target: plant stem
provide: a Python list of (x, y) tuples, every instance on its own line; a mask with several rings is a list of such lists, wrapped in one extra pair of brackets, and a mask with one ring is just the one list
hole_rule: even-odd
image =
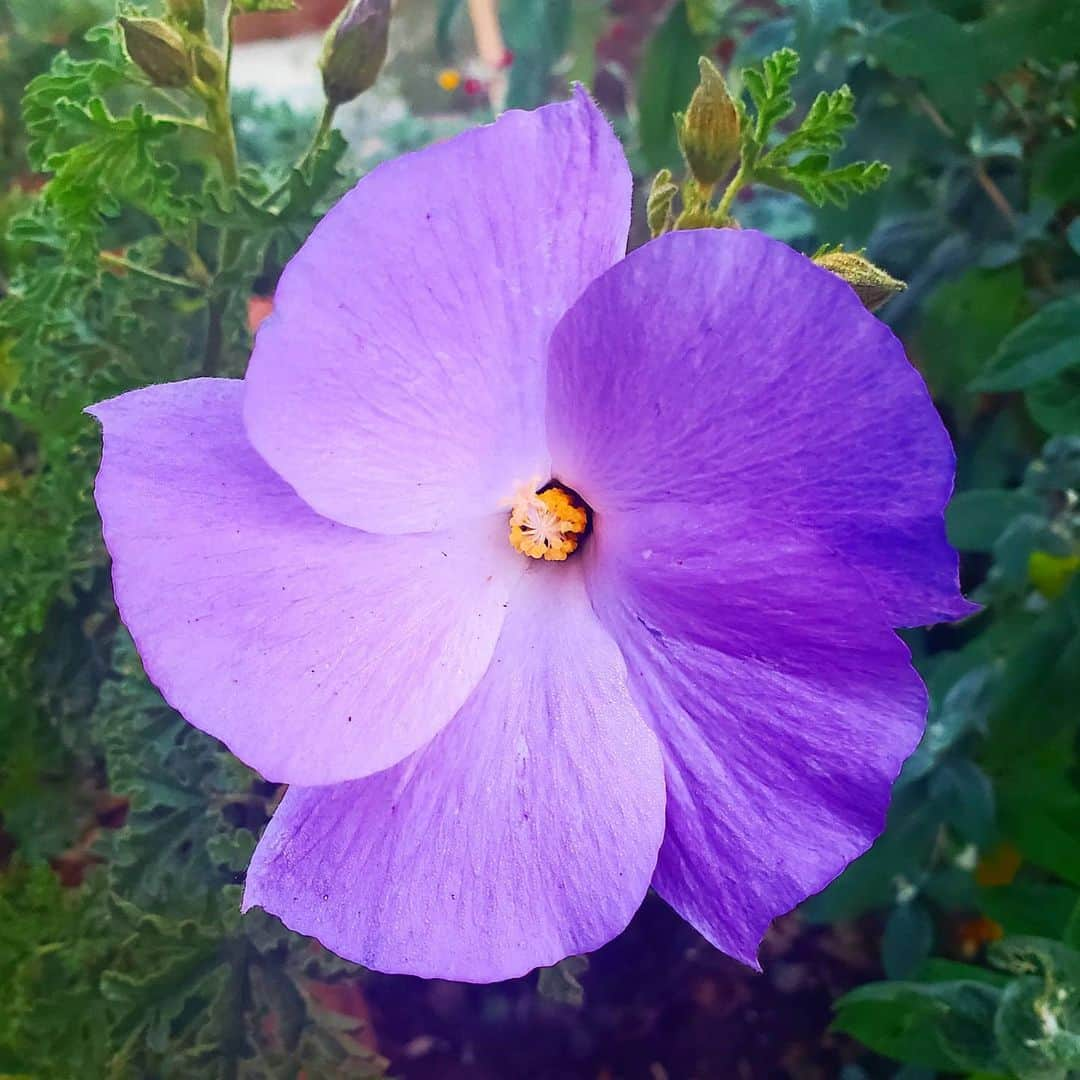
[(191, 290), (200, 291), (202, 287), (197, 283), (188, 279), (157, 271), (110, 252), (100, 252), (99, 261), (104, 264), (151, 279), (163, 284)]
[(322, 148), (331, 129), (337, 107), (336, 103), (326, 101), (323, 108), (318, 125), (306, 150), (295, 167), (302, 171), (318, 153)]
[(277, 198), (287, 190), (291, 182), (293, 172), (298, 171), (302, 172), (315, 157), (322, 148), (331, 128), (337, 105), (326, 101), (319, 122), (310, 142), (303, 154), (290, 169), (288, 175), (273, 189), (260, 200), (259, 206), (266, 206), (275, 202)]
[(739, 168), (728, 184), (716, 208), (716, 213), (719, 218), (728, 215), (731, 206), (737, 194), (751, 179), (751, 170), (744, 159), (740, 161)]
[[(231, 3), (225, 11), (226, 48), (224, 60), (214, 48), (204, 30), (202, 55), (210, 72), (210, 80), (195, 84), (204, 101), (207, 123), (214, 141), (215, 151), (226, 187), (231, 191), (239, 185), (239, 164), (230, 107), (229, 80), (229, 60), (231, 56)], [(218, 257), (209, 306), (203, 365), (203, 373), (209, 376), (216, 375), (220, 370), (225, 339), (224, 321), (231, 297), (229, 289), (222, 286), (220, 279), (236, 259), (238, 252), (238, 238), (234, 230), (223, 227), (219, 238)]]
[(219, 85), (211, 88), (206, 100), (207, 120), (214, 142), (216, 155), (220, 165), (223, 177), (228, 187), (232, 188), (236, 186), (239, 180), (239, 168), (235, 138), (229, 106), (228, 88), (223, 75)]

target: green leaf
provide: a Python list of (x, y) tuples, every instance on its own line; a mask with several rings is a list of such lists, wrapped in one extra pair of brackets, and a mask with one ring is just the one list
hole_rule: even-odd
[(944, 763), (933, 775), (930, 786), (930, 794), (942, 811), (945, 821), (952, 826), (963, 840), (984, 848), (993, 839), (995, 824), (995, 803), (993, 787), (988, 777), (973, 762), (961, 758)]
[(1023, 978), (1016, 980), (1005, 989), (994, 1025), (994, 1034), (1004, 1059), (1014, 1074), (1027, 1080), (1065, 1080), (1072, 1071), (1080, 1067), (1080, 1010), (1077, 1006), (1075, 988), (1063, 997), (1049, 991), (1045, 983), (1037, 978)]
[(52, 175), (44, 193), (46, 202), (57, 211), (65, 233), (66, 247), (85, 258), (96, 257), (99, 246), (98, 234), (106, 218), (116, 218), (124, 206), (134, 207), (167, 226), (178, 226), (192, 210), (192, 200), (178, 189), (179, 169), (166, 158), (163, 143), (178, 130), (176, 123), (154, 116), (138, 101), (127, 114), (115, 115), (102, 96), (128, 82), (134, 69), (125, 61), (112, 32), (97, 32), (88, 36), (102, 56), (89, 61), (75, 61), (65, 53), (58, 54), (49, 72), (29, 83), (22, 103), (29, 139), (28, 152), (36, 168)]
[(1036, 150), (1032, 159), (1032, 183), (1033, 193), (1043, 196), (1058, 205), (1080, 198), (1080, 133), (1048, 139), (1047, 143)]
[(988, 15), (973, 24), (971, 33), (977, 54), (980, 78), (984, 81), (996, 78), (1029, 60), (1051, 65), (1073, 60), (1080, 52), (1080, 11), (1075, 4), (1063, 3), (1058, 0), (1010, 0), (991, 9)]
[(1019, 975), (1038, 974), (1055, 985), (1080, 986), (1080, 952), (1063, 943), (1052, 939), (1027, 935), (1014, 935), (994, 943), (989, 950), (988, 956), (992, 964), (1000, 969)]
[(1014, 330), (1003, 340), (983, 373), (972, 384), (974, 389), (989, 391), (1004, 391), (1027, 388), (1051, 378), (1072, 367), (1080, 367), (1080, 298), (1070, 297), (1046, 305), (1033, 316)]
[(926, 983), (937, 983), (961, 981), (974, 981), (993, 987), (1004, 987), (1009, 980), (1007, 975), (984, 967), (938, 957), (933, 957), (926, 960), (919, 969), (917, 982)]
[(995, 965), (1019, 976), (1004, 992), (995, 1021), (994, 1031), (1004, 1056), (1014, 1071), (1022, 1077), (1064, 1078), (1067, 1071), (1080, 1066), (1080, 995), (1075, 991), (1080, 985), (1080, 953), (1057, 941), (1035, 937), (1011, 937), (996, 943), (989, 949), (989, 958)]
[(768, 166), (755, 173), (755, 178), (780, 189), (803, 195), (816, 206), (823, 206), (829, 203), (839, 206), (846, 206), (850, 196), (864, 194), (878, 188), (889, 177), (890, 167), (882, 162), (853, 162), (834, 169), (830, 168), (828, 154), (813, 154), (790, 166)]
[[(201, 905), (208, 889), (216, 890), (231, 880), (231, 869), (242, 867), (243, 852), (251, 850), (254, 833), (231, 826), (221, 814), (225, 804), (248, 805), (254, 776), (213, 741), (184, 722), (146, 681), (137, 657), (126, 634), (118, 637), (111, 666), (122, 678), (105, 685), (93, 720), (106, 755), (112, 790), (131, 799), (131, 806), (125, 826), (109, 836), (110, 876), (123, 895), (148, 909), (195, 916), (187, 904)], [(257, 828), (265, 818), (265, 811), (253, 820)]]
[(587, 956), (571, 956), (553, 966), (541, 969), (538, 977), (537, 990), (541, 997), (563, 1004), (579, 1007), (585, 1002), (585, 992), (579, 978), (588, 970), (589, 961)]
[(1080, 435), (1080, 366), (1076, 366), (1029, 389), (1024, 398), (1029, 411), (1037, 423), (1048, 433), (1062, 435)]
[(830, 152), (841, 149), (845, 141), (843, 133), (855, 125), (854, 96), (849, 87), (845, 85), (834, 91), (819, 93), (807, 114), (796, 130), (786, 137), (764, 156), (763, 162), (775, 161), (782, 162), (796, 154), (812, 151)]
[(1065, 776), (1032, 765), (1025, 769), (1019, 769), (999, 782), (998, 791), (1001, 812), (1002, 830), (1031, 862), (1055, 873), (1073, 885), (1080, 886), (1080, 841), (1074, 824), (1080, 819), (1080, 794)]
[(898, 76), (914, 78), (922, 82), (931, 101), (959, 128), (967, 130), (973, 122), (979, 78), (975, 46), (969, 33), (950, 16), (935, 10), (896, 17), (866, 42), (867, 49), (877, 62)]
[(978, 401), (970, 393), (969, 384), (985, 366), (1007, 333), (1021, 321), (1029, 310), (1021, 267), (1015, 265), (1001, 270), (971, 270), (955, 280), (949, 280), (935, 290), (925, 307), (917, 336), (921, 366), (936, 397), (946, 397), (968, 422)]
[(849, 866), (844, 873), (820, 893), (807, 900), (799, 910), (809, 920), (834, 922), (854, 918), (870, 910), (891, 905), (895, 899), (898, 880), (920, 880), (940, 830), (941, 822), (939, 810), (926, 796), (921, 784), (909, 784), (897, 790), (890, 806), (886, 829), (870, 850)]
[(506, 102), (508, 108), (535, 108), (550, 99), (552, 70), (567, 50), (572, 18), (572, 0), (503, 0), (499, 8), (499, 17), (507, 47), (514, 56), (514, 61), (510, 68)]
[(859, 1039), (874, 1051), (906, 1063), (950, 1072), (977, 1070), (995, 1071), (1001, 1065), (994, 1048), (993, 1024), (1001, 991), (982, 982), (964, 981), (931, 984), (891, 981), (867, 984), (841, 997), (836, 1004), (836, 1028)]
[(946, 519), (949, 542), (962, 551), (990, 551), (1012, 521), (1023, 514), (1039, 515), (1043, 509), (1041, 500), (1029, 492), (1017, 489), (1008, 491), (976, 490), (962, 492), (954, 497), (947, 508)]
[(796, 36), (795, 46), (800, 55), (815, 57), (822, 53), (827, 43), (835, 32), (850, 18), (850, 0), (799, 0), (795, 12)]
[(934, 930), (933, 921), (925, 906), (917, 901), (899, 904), (892, 909), (885, 925), (882, 942), (882, 960), (886, 975), (891, 979), (900, 980), (911, 977), (928, 958), (934, 944)]
[(905, 765), (900, 779), (906, 784), (922, 778), (938, 765), (948, 752), (968, 734), (984, 725), (993, 701), (995, 672), (992, 666), (975, 660), (975, 667), (965, 671), (952, 682), (931, 680), (931, 703), (924, 736), (915, 752)]
[(642, 63), (638, 84), (638, 135), (641, 151), (649, 170), (654, 172), (664, 167), (678, 170), (681, 160), (673, 117), (676, 112), (686, 107), (698, 83), (698, 60), (703, 50), (702, 42), (690, 27), (685, 4), (681, 2), (675, 5), (648, 44)]
[(981, 888), (979, 892), (980, 908), (986, 915), (1003, 926), (1006, 933), (1012, 935), (1031, 935), (1045, 937), (1060, 937), (1064, 934), (1071, 915), (1080, 900), (1080, 891), (1065, 885), (1018, 881), (1007, 885)]
[(742, 75), (744, 84), (754, 104), (755, 114), (753, 141), (756, 146), (763, 147), (777, 123), (794, 111), (795, 103), (791, 88), (799, 67), (799, 56), (792, 48), (782, 48), (765, 57), (759, 69), (753, 67), (744, 69)]
[(72, 1064), (77, 1062), (80, 1075), (105, 1076), (108, 1051), (105, 1009), (93, 977), (108, 947), (93, 908), (94, 894), (88, 890), (63, 889), (53, 872), (45, 865), (31, 867), (17, 860), (0, 875), (0, 984), (4, 989), (4, 1007), (0, 1011), (0, 1069), (7, 1073), (20, 1073), (38, 1077), (72, 1077)]

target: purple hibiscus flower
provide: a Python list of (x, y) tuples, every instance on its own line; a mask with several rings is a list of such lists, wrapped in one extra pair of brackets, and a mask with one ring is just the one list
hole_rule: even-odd
[(966, 613), (942, 520), (955, 465), (948, 438), (921, 380), (890, 331), (862, 308), (849, 286), (782, 244), (749, 230), (671, 233), (624, 257), (632, 181), (618, 142), (585, 93), (571, 101), (520, 114), (377, 168), (331, 211), (285, 270), (244, 381), (200, 379), (136, 391), (94, 407), (105, 442), (96, 491), (120, 610), (152, 679), (176, 709), (270, 779), (291, 784), (248, 869), (245, 898), (344, 956), (376, 969), (474, 981), (504, 979), (602, 945), (625, 927), (650, 885), (719, 948), (752, 966), (767, 923), (825, 885), (881, 831), (892, 781), (922, 733), (926, 694), (893, 630)]

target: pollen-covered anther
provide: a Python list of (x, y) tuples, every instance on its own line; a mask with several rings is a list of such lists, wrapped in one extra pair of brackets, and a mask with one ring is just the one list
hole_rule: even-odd
[(519, 492), (513, 500), (509, 524), (509, 541), (516, 550), (531, 558), (552, 561), (563, 561), (576, 550), (588, 526), (588, 511), (572, 494), (557, 485), (538, 492), (527, 488)]

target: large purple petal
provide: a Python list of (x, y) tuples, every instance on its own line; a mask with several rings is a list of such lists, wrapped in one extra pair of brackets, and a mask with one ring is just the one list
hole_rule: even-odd
[(319, 513), (373, 532), (398, 533), (444, 528), (466, 515), (490, 512), (513, 493), (515, 482), (549, 476), (544, 417), (547, 342), (554, 326), (588, 282), (622, 256), (628, 232), (631, 180), (618, 140), (583, 90), (571, 101), (530, 112), (509, 112), (491, 126), (469, 131), (443, 144), (382, 164), (331, 210), (286, 269), (276, 292), (274, 314), (260, 330), (246, 381), (245, 422), (255, 448)]
[(591, 285), (553, 334), (550, 368), (549, 432), (554, 474), (576, 488), (598, 510), (677, 500), (698, 503), (738, 502), (815, 532), (864, 576), (897, 626), (956, 618), (974, 609), (959, 595), (956, 555), (945, 539), (943, 512), (953, 484), (954, 460), (951, 444), (921, 378), (888, 328), (864, 310), (849, 286), (786, 246), (755, 232), (709, 230), (670, 234), (633, 253)]
[(625, 926), (647, 891), (663, 831), (665, 781), (658, 746), (630, 700), (619, 651), (588, 608), (578, 569), (561, 565), (532, 567), (513, 600), (492, 665), (473, 696), (445, 730), (415, 756), (379, 776), (330, 788), (289, 790), (261, 840), (248, 872), (244, 906), (262, 905), (295, 930), (314, 936), (339, 955), (382, 971), (483, 982), (509, 978), (604, 944)]
[(624, 651), (635, 699), (660, 738), (666, 763), (668, 794), (667, 830), (653, 883), (662, 896), (719, 948), (755, 967), (758, 943), (770, 921), (822, 887), (867, 848), (883, 827), (892, 782), (922, 732), (927, 697), (906, 652), (861, 579), (811, 535), (762, 520), (744, 508), (668, 504), (598, 520), (590, 562), (589, 588), (595, 608)]
[(242, 385), (239, 381), (203, 379), (139, 390), (93, 407), (104, 428), (104, 450), (95, 492), (112, 561), (116, 601), (151, 679), (189, 722), (222, 740), (243, 760), (273, 780), (317, 784), (350, 779), (384, 769), (426, 743), (465, 701), (488, 665), (505, 614), (503, 607), (523, 562), (505, 542), (505, 517), (474, 523), (468, 530), (403, 537), (372, 536), (317, 516), (250, 448), (241, 423)]

